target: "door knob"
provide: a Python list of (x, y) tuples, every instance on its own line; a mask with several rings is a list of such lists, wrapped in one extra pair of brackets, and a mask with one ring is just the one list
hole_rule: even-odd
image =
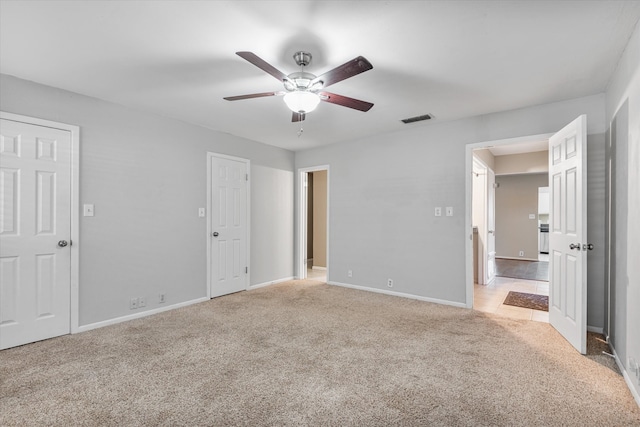
[(569, 247), (571, 250), (575, 249), (579, 251), (581, 250), (581, 246), (578, 242), (578, 244), (573, 244), (573, 243), (569, 245)]
[(214, 237), (218, 237), (219, 235), (219, 233), (217, 232), (213, 232), (212, 235)]
[(593, 244), (583, 244), (583, 245), (582, 249), (586, 251), (587, 250), (593, 250), (594, 247)]
[(61, 240), (57, 243), (59, 247), (66, 247), (68, 244), (69, 243), (65, 240)]

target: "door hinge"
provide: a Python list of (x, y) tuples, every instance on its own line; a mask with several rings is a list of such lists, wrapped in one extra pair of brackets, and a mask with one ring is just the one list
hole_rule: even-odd
[(245, 267), (245, 274), (248, 274), (248, 267)]

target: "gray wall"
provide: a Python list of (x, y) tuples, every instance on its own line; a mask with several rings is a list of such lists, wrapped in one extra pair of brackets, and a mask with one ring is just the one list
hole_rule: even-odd
[(607, 257), (611, 262), (607, 264), (607, 273), (608, 286), (605, 290), (611, 296), (608, 308), (606, 330), (616, 353), (628, 376), (629, 382), (635, 393), (636, 400), (640, 405), (640, 381), (629, 367), (629, 357), (640, 361), (640, 282), (640, 223), (637, 216), (640, 211), (640, 24), (635, 30), (611, 80), (606, 95), (606, 120), (610, 133), (606, 155), (606, 163), (612, 165), (606, 170), (611, 174), (606, 188), (612, 201), (606, 229)]
[[(296, 168), (328, 164), (331, 168), (330, 192), (329, 281), (387, 291), (386, 278), (394, 279), (393, 291), (466, 305), (466, 290), (464, 261), (465, 245), (471, 230), (465, 230), (465, 144), (556, 132), (581, 114), (588, 114), (589, 144), (604, 145), (604, 94), (574, 100), (443, 123), (438, 122), (410, 125), (403, 131), (337, 144), (296, 153)], [(602, 281), (599, 285), (589, 280), (589, 312), (602, 312), (603, 298)], [(454, 217), (434, 217), (435, 206), (453, 206)], [(590, 325), (602, 327), (602, 318), (589, 320)], [(602, 278), (603, 264), (593, 266)], [(353, 277), (346, 276), (349, 269), (353, 270)]]
[[(544, 174), (524, 174), (496, 176), (496, 182), (499, 186), (495, 191), (495, 231), (496, 257), (522, 258), (538, 260), (538, 188), (548, 186), (548, 173)], [(534, 219), (529, 219), (529, 214), (535, 214)], [(524, 257), (519, 256), (520, 250), (524, 251)]]
[(206, 296), (206, 220), (197, 216), (198, 207), (206, 207), (207, 151), (251, 159), (251, 283), (255, 284), (293, 276), (293, 153), (174, 120), (140, 112), (92, 98), (7, 76), (0, 75), (0, 110), (8, 112), (76, 125), (80, 127), (80, 203), (95, 203), (95, 218), (80, 218), (80, 326), (140, 312), (145, 309), (129, 310), (129, 298), (147, 296), (147, 310), (158, 308), (157, 293), (166, 293), (166, 306)]

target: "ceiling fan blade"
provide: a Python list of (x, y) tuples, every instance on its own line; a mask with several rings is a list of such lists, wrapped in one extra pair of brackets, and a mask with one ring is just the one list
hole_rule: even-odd
[(245, 95), (226, 97), (224, 97), (225, 100), (232, 101), (255, 98), (273, 96), (280, 96), (284, 94), (286, 92), (282, 92), (278, 91), (280, 92), (273, 92), (257, 93)]
[(271, 75), (277, 79), (281, 82), (288, 79), (287, 75), (286, 75), (262, 59), (253, 53), (249, 52), (242, 51), (240, 52), (236, 52), (236, 54), (259, 68)]
[(292, 122), (300, 122), (305, 120), (306, 113), (299, 113), (293, 112), (292, 115)]
[(354, 109), (365, 112), (371, 109), (375, 104), (364, 101), (348, 97), (327, 92), (320, 92), (319, 94), (322, 101), (331, 103)]
[(372, 64), (365, 58), (361, 56), (359, 56), (354, 59), (327, 72), (319, 76), (310, 82), (310, 86), (319, 81), (323, 82), (323, 88), (327, 87), (338, 82), (346, 79), (369, 70), (373, 68)]

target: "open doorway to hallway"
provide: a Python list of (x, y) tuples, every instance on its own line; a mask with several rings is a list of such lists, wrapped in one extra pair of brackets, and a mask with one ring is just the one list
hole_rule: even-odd
[(327, 282), (328, 254), (328, 167), (319, 167), (299, 171), (302, 185), (301, 209), (301, 257), (302, 257), (300, 278), (305, 278)]
[(539, 188), (548, 187), (548, 138), (541, 136), (531, 140), (502, 145), (481, 147), (473, 150), (472, 169), (472, 193), (471, 212), (473, 231), (473, 309), (513, 318), (549, 322), (548, 305), (549, 286), (548, 277), (548, 256), (541, 245), (541, 231), (548, 223), (548, 204), (540, 206)]

